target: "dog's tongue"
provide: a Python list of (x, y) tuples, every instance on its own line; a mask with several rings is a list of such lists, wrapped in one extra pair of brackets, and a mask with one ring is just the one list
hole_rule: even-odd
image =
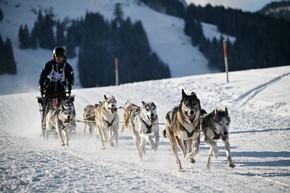
[(221, 135), (221, 138), (224, 142), (227, 138), (227, 136), (223, 135)]
[(188, 116), (188, 120), (189, 119), (191, 123), (194, 122), (194, 116)]

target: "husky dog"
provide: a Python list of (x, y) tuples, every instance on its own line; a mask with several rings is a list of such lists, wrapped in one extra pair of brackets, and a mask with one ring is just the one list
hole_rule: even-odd
[(225, 108), (225, 111), (216, 109), (210, 113), (203, 116), (202, 119), (200, 127), (202, 132), (204, 136), (204, 142), (211, 147), (210, 148), (208, 155), (208, 159), (206, 165), (206, 169), (210, 169), (210, 166), (211, 156), (213, 152), (215, 156), (217, 159), (219, 155), (219, 152), (216, 141), (220, 139), (224, 142), (226, 151), (227, 159), (229, 167), (234, 168), (235, 166), (233, 162), (230, 154), (229, 133), (229, 128), (231, 120), (230, 119), (227, 108)]
[(163, 132), (163, 136), (168, 137), (170, 142), (171, 147), (175, 157), (177, 165), (179, 171), (183, 172), (184, 171), (181, 165), (181, 162), (178, 156), (178, 151), (177, 146), (179, 146), (184, 158), (191, 163), (195, 163), (194, 157), (199, 153), (200, 135), (200, 118), (201, 110), (200, 101), (197, 97), (195, 93), (193, 92), (189, 95), (186, 94), (182, 88), (182, 98), (179, 105), (175, 107), (170, 111), (166, 114), (165, 121), (165, 129)]
[[(113, 146), (118, 146), (118, 137), (119, 121), (119, 117), (117, 111), (117, 107), (116, 109), (117, 102), (114, 96), (108, 97), (105, 94), (103, 100), (94, 110), (97, 135), (99, 135), (101, 141), (102, 149), (105, 149), (105, 143), (108, 142)], [(113, 141), (115, 139), (116, 144), (115, 145)]]
[[(137, 149), (140, 160), (142, 160), (143, 153), (144, 154), (146, 154), (145, 147), (147, 139), (150, 143), (152, 151), (156, 151), (158, 147), (159, 143), (159, 128), (158, 121), (157, 110), (156, 106), (154, 102), (150, 102), (146, 103), (147, 102), (142, 101), (142, 105), (143, 106), (139, 107), (133, 104), (131, 104), (127, 107), (123, 117), (124, 117), (124, 123), (123, 128), (128, 126), (131, 130), (133, 139)], [(153, 138), (155, 138), (155, 142), (154, 140)]]
[(43, 132), (43, 136), (47, 139), (49, 135), (50, 130), (54, 127), (59, 139), (62, 146), (69, 146), (69, 141), (73, 124), (75, 124), (75, 112), (74, 105), (72, 101), (68, 99), (64, 99), (61, 103), (59, 108), (55, 109), (50, 109), (46, 117), (46, 129), (44, 134)]
[(93, 128), (96, 127), (95, 116), (95, 112), (98, 105), (99, 104), (94, 104), (96, 105), (88, 105), (84, 108), (83, 113), (83, 120), (84, 124), (83, 128), (82, 135), (84, 135), (86, 131), (86, 127), (88, 126), (89, 128), (89, 132), (91, 136), (93, 133)]

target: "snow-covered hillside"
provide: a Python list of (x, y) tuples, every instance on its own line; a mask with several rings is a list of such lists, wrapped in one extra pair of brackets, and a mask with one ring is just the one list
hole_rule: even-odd
[[(237, 166), (233, 169), (228, 167), (222, 142), (217, 143), (220, 148), (220, 157), (212, 160), (212, 166), (210, 172), (204, 169), (209, 148), (201, 139), (200, 152), (196, 157), (196, 164), (191, 164), (180, 158), (185, 172), (181, 173), (177, 171), (174, 157), (167, 139), (161, 138), (159, 149), (155, 152), (151, 152), (147, 144), (147, 154), (142, 162), (139, 161), (133, 140), (128, 129), (119, 134), (119, 148), (109, 147), (105, 150), (101, 150), (100, 142), (95, 136), (81, 135), (82, 129), (82, 123), (77, 123), (77, 131), (71, 140), (69, 149), (61, 147), (53, 134), (47, 141), (40, 138), (40, 118), (36, 98), (38, 92), (0, 96), (0, 192), (163, 192), (203, 192), (208, 193), (225, 192), (229, 193), (262, 192), (272, 193), (289, 192), (290, 184), (290, 90), (289, 82), (290, 76), (290, 66), (284, 67), (243, 71), (230, 73), (230, 82), (226, 83), (225, 74), (221, 73), (176, 78), (89, 89), (74, 89), (72, 93), (76, 96), (75, 101), (77, 113), (77, 119), (81, 120), (83, 108), (88, 104), (98, 103), (104, 95), (114, 95), (118, 102), (118, 106), (123, 106), (127, 100), (141, 106), (141, 101), (152, 101), (156, 103), (160, 123), (164, 123), (164, 114), (180, 102), (182, 88), (188, 93), (194, 90), (201, 101), (201, 106), (209, 112), (216, 108), (228, 108), (232, 120), (230, 130), (230, 141), (233, 161)], [(123, 110), (119, 109), (118, 114), (122, 117)], [(164, 125), (160, 125), (160, 132), (164, 129)]]
[[(20, 0), (14, 0), (12, 1), (0, 1), (1, 8), (4, 14), (4, 19), (0, 24), (0, 33), (5, 41), (6, 36), (11, 39), (13, 46), (14, 56), (17, 63), (17, 76), (23, 77), (20, 82), (15, 82), (15, 76), (6, 75), (0, 76), (0, 85), (1, 89), (0, 94), (4, 94), (26, 92), (35, 91), (37, 88), (38, 75), (44, 63), (52, 57), (51, 51), (42, 49), (32, 50), (33, 49), (19, 50), (18, 33), (20, 25), (27, 24), (29, 29), (31, 30), (37, 17), (36, 13), (39, 9), (46, 10), (51, 9), (55, 15), (55, 19), (63, 20), (64, 18), (73, 19), (84, 17), (86, 12), (98, 12), (108, 19), (112, 19), (116, 3), (120, 2), (124, 14), (124, 18), (130, 17), (132, 21), (141, 20), (148, 36), (149, 42), (153, 51), (157, 53), (162, 60), (169, 65), (173, 77), (179, 77), (198, 74), (204, 74), (214, 72), (207, 68), (207, 60), (197, 48), (191, 46), (190, 38), (184, 35), (184, 20), (159, 13), (141, 4), (134, 0), (128, 0), (124, 1), (120, 0), (102, 1), (91, 0), (81, 1), (72, 1), (68, 0), (58, 1), (54, 0), (46, 1), (28, 0), (24, 1)], [(77, 58), (68, 61), (77, 71)], [(76, 73), (76, 87), (79, 87), (79, 81)], [(112, 67), (114, 66), (112, 60)]]

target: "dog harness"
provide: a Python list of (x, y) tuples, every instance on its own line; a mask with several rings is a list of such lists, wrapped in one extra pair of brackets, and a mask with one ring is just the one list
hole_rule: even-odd
[(112, 126), (116, 116), (115, 116), (113, 120), (110, 122), (106, 120), (103, 118), (103, 119), (108, 125), (108, 127), (111, 127)]
[(152, 128), (153, 124), (149, 125), (141, 118), (142, 121), (145, 125), (148, 131), (147, 130), (146, 134), (152, 133)]

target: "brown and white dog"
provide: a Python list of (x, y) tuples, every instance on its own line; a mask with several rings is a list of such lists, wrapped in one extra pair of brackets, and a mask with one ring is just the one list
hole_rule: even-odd
[(84, 135), (86, 131), (87, 125), (89, 128), (89, 132), (91, 136), (93, 134), (93, 130), (96, 126), (95, 117), (95, 112), (98, 105), (99, 104), (94, 104), (96, 105), (87, 105), (83, 110), (83, 128), (82, 135)]
[(178, 156), (178, 152), (177, 145), (181, 151), (184, 158), (191, 163), (195, 163), (194, 157), (199, 153), (200, 135), (200, 120), (201, 108), (200, 101), (194, 92), (189, 95), (186, 94), (182, 88), (182, 98), (179, 105), (175, 107), (170, 111), (166, 114), (165, 121), (165, 129), (163, 132), (163, 136), (169, 137), (170, 144), (176, 160), (178, 170), (183, 172), (184, 170), (182, 167), (181, 162)]
[[(109, 142), (111, 146), (118, 146), (118, 137), (119, 121), (119, 117), (117, 111), (117, 107), (116, 109), (117, 102), (114, 96), (108, 97), (105, 94), (103, 100), (94, 110), (97, 135), (99, 135), (101, 141), (102, 149), (105, 149), (105, 143)], [(115, 140), (115, 143), (112, 141)]]

